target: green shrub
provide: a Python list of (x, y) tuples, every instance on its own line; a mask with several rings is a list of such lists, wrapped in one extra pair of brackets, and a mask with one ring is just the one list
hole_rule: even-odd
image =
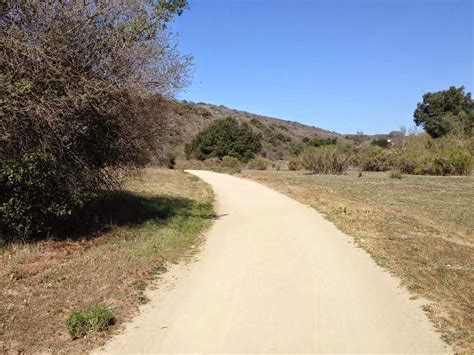
[(308, 170), (315, 174), (342, 174), (348, 167), (348, 160), (347, 155), (343, 153), (335, 146), (324, 146), (319, 148), (313, 147), (309, 147), (305, 149), (301, 155), (302, 166)]
[(411, 136), (407, 137), (398, 161), (398, 165), (401, 172), (408, 174), (423, 175), (469, 175), (472, 171), (473, 159), (471, 150), (472, 138), (468, 139), (452, 136), (447, 136), (437, 139), (433, 139), (425, 133), (417, 136)]
[(377, 139), (374, 139), (370, 144), (374, 146), (378, 146), (382, 148), (388, 148), (392, 145), (390, 141), (386, 138), (381, 138)]
[(316, 147), (320, 147), (328, 145), (336, 145), (337, 143), (337, 137), (333, 137), (323, 138), (316, 137), (306, 142), (310, 146)]
[(301, 153), (304, 149), (306, 145), (304, 142), (296, 142), (298, 143), (294, 143), (291, 148), (291, 153), (297, 155), (301, 154)]
[(250, 126), (244, 122), (240, 122), (233, 118), (230, 117), (218, 120), (198, 133), (191, 142), (185, 146), (185, 152), (188, 158), (195, 158), (201, 160), (216, 157), (221, 159), (225, 156), (230, 156), (238, 158), (242, 161), (246, 162), (253, 158), (256, 153), (260, 151), (262, 147), (261, 142), (262, 138), (260, 134), (254, 133)]
[(253, 118), (250, 120), (250, 124), (256, 127), (256, 128), (263, 129), (265, 128), (265, 124), (262, 123), (259, 119)]
[(259, 157), (252, 159), (248, 164), (248, 168), (251, 170), (265, 170), (269, 167), (270, 161), (267, 159)]
[(289, 161), (288, 166), (289, 170), (295, 171), (297, 170), (301, 170), (302, 168), (302, 163), (300, 158), (298, 157), (294, 157), (296, 158), (293, 158)]
[(390, 170), (394, 167), (396, 158), (399, 152), (394, 149), (390, 149), (382, 148), (377, 145), (370, 145), (363, 147), (359, 153), (359, 166), (365, 171), (386, 171)]
[(275, 136), (275, 139), (282, 142), (287, 143), (288, 143), (292, 142), (292, 138), (287, 135), (281, 133), (277, 133)]
[(228, 168), (232, 168), (237, 169), (241, 167), (241, 163), (240, 160), (234, 157), (229, 156), (225, 156), (222, 158), (221, 165), (223, 167)]
[(76, 178), (82, 178), (82, 181), (73, 182), (63, 174), (65, 168), (53, 155), (41, 151), (37, 151), (32, 153), (24, 154), (20, 159), (7, 161), (5, 165), (0, 169), (0, 229), (4, 238), (16, 238), (26, 239), (49, 231), (60, 218), (69, 215), (72, 209), (82, 204), (88, 196), (84, 189), (87, 182), (87, 175), (83, 177), (83, 173), (79, 168), (75, 173)]
[(111, 310), (101, 306), (92, 306), (82, 311), (74, 310), (66, 320), (66, 325), (68, 332), (72, 339), (82, 337), (93, 331), (107, 331), (114, 322), (115, 320)]
[(69, 334), (72, 339), (75, 339), (87, 335), (89, 328), (88, 324), (82, 313), (79, 311), (73, 311), (70, 315), (66, 321), (66, 326)]

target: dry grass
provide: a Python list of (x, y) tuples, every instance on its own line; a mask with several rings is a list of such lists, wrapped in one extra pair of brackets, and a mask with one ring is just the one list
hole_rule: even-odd
[(105, 342), (107, 334), (97, 333), (72, 341), (66, 331), (65, 320), (72, 310), (99, 304), (111, 308), (119, 325), (136, 312), (140, 303), (147, 302), (142, 291), (166, 269), (166, 265), (190, 256), (202, 240), (202, 232), (210, 225), (213, 214), (213, 195), (209, 187), (196, 177), (178, 171), (149, 169), (139, 178), (132, 179), (125, 184), (129, 192), (122, 201), (122, 208), (119, 201), (110, 201), (104, 206), (119, 214), (119, 218), (110, 220), (118, 221), (117, 225), (103, 226), (102, 231), (85, 237), (62, 241), (45, 241), (34, 244), (14, 245), (0, 252), (0, 352), (85, 352)]
[(319, 210), (344, 231), (355, 238), (359, 245), (370, 253), (376, 262), (400, 277), (403, 284), (417, 296), (421, 296), (433, 302), (426, 309), (435, 325), (442, 333), (443, 338), (460, 352), (474, 353), (474, 205), (474, 177), (447, 177), (405, 176), (401, 179), (390, 178), (388, 173), (365, 173), (360, 178), (355, 171), (342, 176), (310, 175), (302, 172), (246, 171), (240, 175), (263, 183)]

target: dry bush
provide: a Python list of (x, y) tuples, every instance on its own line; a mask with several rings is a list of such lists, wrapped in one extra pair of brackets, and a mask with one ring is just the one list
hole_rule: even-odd
[(406, 138), (404, 147), (399, 157), (398, 166), (402, 173), (420, 175), (470, 175), (472, 171), (473, 161), (473, 156), (472, 149), (474, 138), (468, 138), (457, 136), (447, 136), (435, 139), (431, 138), (428, 134), (424, 133), (417, 136), (410, 136)]
[(295, 171), (300, 170), (303, 168), (301, 159), (299, 158), (301, 157), (294, 157), (288, 162), (288, 166), (289, 170)]
[(206, 159), (202, 162), (204, 163), (204, 167), (212, 170), (213, 169), (219, 168), (221, 164), (221, 160), (220, 159), (216, 157), (214, 157)]
[(205, 168), (203, 162), (199, 160), (177, 160), (175, 168), (181, 170), (201, 170)]
[(301, 155), (301, 161), (304, 168), (310, 171), (314, 174), (341, 174), (348, 169), (348, 157), (338, 149), (337, 146), (324, 146), (319, 148), (313, 147), (309, 147), (305, 149)]
[(370, 144), (366, 146), (361, 149), (357, 156), (358, 160), (358, 164), (361, 169), (365, 171), (388, 171), (392, 169), (396, 164), (396, 160), (400, 153), (397, 149), (385, 148), (375, 145)]
[(237, 169), (241, 168), (241, 164), (242, 165), (239, 159), (235, 157), (228, 156), (224, 156), (221, 161), (220, 165), (223, 167), (228, 168), (233, 168)]
[(278, 171), (283, 170), (288, 170), (288, 161), (284, 160), (276, 160), (271, 162), (271, 168)]
[(248, 164), (248, 169), (253, 170), (267, 170), (270, 164), (270, 161), (267, 159), (260, 157), (259, 157), (252, 159)]
[[(52, 220), (69, 215), (74, 208), (82, 204), (99, 190), (118, 187), (118, 174), (147, 163), (160, 147), (166, 103), (161, 97), (172, 95), (187, 82), (187, 66), (189, 59), (180, 55), (164, 25), (186, 6), (186, 1), (178, 0), (160, 1), (158, 5), (153, 1), (48, 1), (20, 1), (0, 2), (0, 103), (0, 235), (27, 238), (35, 234), (43, 234), (50, 229)], [(152, 104), (153, 110), (146, 109)]]
[(378, 146), (370, 145), (364, 146), (353, 152), (352, 163), (366, 171), (381, 171), (398, 170), (403, 173), (407, 174), (424, 175), (470, 175), (473, 163), (472, 148), (474, 139), (463, 136), (446, 136), (434, 139), (425, 133), (417, 135), (412, 135), (404, 138), (403, 144), (398, 148), (383, 148)]

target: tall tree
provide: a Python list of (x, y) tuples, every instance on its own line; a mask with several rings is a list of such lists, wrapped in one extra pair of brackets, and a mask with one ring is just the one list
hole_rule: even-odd
[(436, 138), (440, 137), (449, 133), (462, 133), (471, 137), (474, 132), (474, 102), (471, 97), (471, 93), (464, 93), (464, 87), (457, 88), (453, 86), (446, 90), (433, 93), (429, 92), (423, 95), (423, 102), (417, 104), (417, 108), (414, 112), (414, 120), (417, 126), (422, 126), (431, 137)]
[[(166, 25), (187, 7), (187, 0), (80, 0), (2, 0), (0, 6), (0, 235), (2, 226), (9, 225), (7, 233), (31, 234), (33, 227), (42, 232), (52, 218), (69, 214), (71, 210), (97, 191), (116, 186), (117, 170), (127, 170), (145, 164), (157, 150), (166, 104), (164, 97), (170, 96), (187, 84), (187, 69), (189, 58), (179, 53), (172, 35)], [(156, 116), (145, 112), (151, 99), (156, 106)]]

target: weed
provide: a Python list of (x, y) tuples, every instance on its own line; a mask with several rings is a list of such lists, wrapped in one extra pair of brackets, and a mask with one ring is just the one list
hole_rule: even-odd
[(132, 283), (132, 287), (136, 289), (137, 290), (141, 291), (145, 291), (146, 287), (147, 287), (147, 283), (145, 281), (141, 280), (136, 280)]
[(76, 339), (84, 336), (93, 331), (107, 331), (110, 326), (114, 324), (115, 320), (111, 310), (102, 306), (91, 306), (82, 311), (76, 310), (72, 312), (66, 321), (66, 325), (68, 332), (72, 339)]
[(158, 275), (164, 273), (168, 271), (166, 267), (162, 265), (158, 266), (156, 266), (150, 269), (149, 272), (150, 275)]
[(149, 302), (149, 298), (144, 295), (143, 292), (140, 292), (137, 297), (139, 303), (143, 304), (147, 304), (145, 303)]
[(193, 182), (195, 182), (199, 181), (199, 178), (197, 176), (193, 175), (189, 175), (189, 180)]
[(410, 285), (409, 284), (408, 289), (415, 291), (418, 290), (421, 290), (423, 287), (420, 285), (415, 283)]

